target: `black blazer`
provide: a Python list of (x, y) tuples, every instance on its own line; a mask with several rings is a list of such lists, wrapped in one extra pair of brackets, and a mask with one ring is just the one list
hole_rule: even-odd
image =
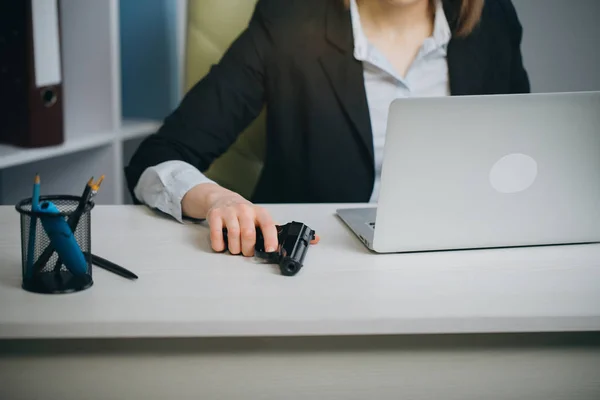
[[(259, 0), (248, 27), (235, 41), (217, 65), (189, 91), (178, 108), (166, 118), (160, 130), (142, 143), (125, 170), (131, 193), (144, 169), (168, 160), (183, 160), (203, 171), (234, 142), (241, 131), (256, 118), (266, 103), (267, 109), (267, 140), (264, 167), (252, 200), (257, 203), (297, 203), (368, 202), (374, 185), (374, 159), (371, 126), (363, 79), (362, 64), (353, 57), (353, 38), (350, 15), (342, 0)], [(480, 95), (530, 92), (529, 80), (523, 66), (520, 48), (522, 29), (511, 0), (486, 0), (480, 25), (466, 38), (453, 38), (449, 43), (447, 55), (451, 95)], [(444, 7), (452, 30), (456, 26), (457, 0), (444, 0)], [(465, 115), (466, 125), (470, 116)]]

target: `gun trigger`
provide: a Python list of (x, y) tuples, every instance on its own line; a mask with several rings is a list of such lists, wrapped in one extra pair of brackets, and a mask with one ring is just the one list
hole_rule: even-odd
[(255, 251), (255, 256), (262, 259), (268, 258), (266, 256), (266, 253), (264, 251), (257, 249)]

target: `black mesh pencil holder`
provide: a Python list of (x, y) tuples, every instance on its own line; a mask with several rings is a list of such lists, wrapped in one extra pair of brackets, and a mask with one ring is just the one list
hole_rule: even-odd
[(27, 291), (46, 294), (58, 294), (78, 292), (86, 289), (92, 286), (91, 240), (91, 213), (94, 203), (90, 201), (77, 212), (81, 197), (65, 195), (63, 196), (40, 196), (40, 211), (32, 211), (32, 198), (24, 199), (15, 206), (20, 215), (20, 221), (22, 256), (22, 287)]

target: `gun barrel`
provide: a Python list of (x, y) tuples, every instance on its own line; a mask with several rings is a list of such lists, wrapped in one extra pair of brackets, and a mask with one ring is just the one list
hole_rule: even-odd
[(286, 276), (295, 276), (301, 269), (311, 241), (314, 237), (315, 232), (304, 224), (297, 222), (292, 222), (287, 225), (285, 230), (282, 232), (281, 249), (280, 269), (282, 274)]

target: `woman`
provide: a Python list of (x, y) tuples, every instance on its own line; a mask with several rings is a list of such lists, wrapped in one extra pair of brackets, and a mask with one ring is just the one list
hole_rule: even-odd
[[(256, 225), (263, 231), (267, 251), (274, 249), (278, 241), (273, 220), (264, 209), (251, 203), (308, 203), (376, 201), (388, 107), (393, 98), (416, 96), (474, 95), (529, 92), (528, 75), (523, 67), (520, 48), (522, 29), (511, 0), (462, 0), (259, 0), (249, 25), (228, 50), (220, 62), (190, 90), (180, 105), (165, 121), (159, 132), (144, 141), (126, 169), (128, 185), (136, 200), (167, 212), (180, 221), (183, 216), (208, 219), (214, 251), (224, 251), (222, 228), (228, 228), (229, 249), (232, 254), (253, 255)], [(267, 108), (267, 149), (262, 174), (251, 202), (205, 178), (201, 173), (232, 144), (248, 124), (256, 118), (265, 104)]]

